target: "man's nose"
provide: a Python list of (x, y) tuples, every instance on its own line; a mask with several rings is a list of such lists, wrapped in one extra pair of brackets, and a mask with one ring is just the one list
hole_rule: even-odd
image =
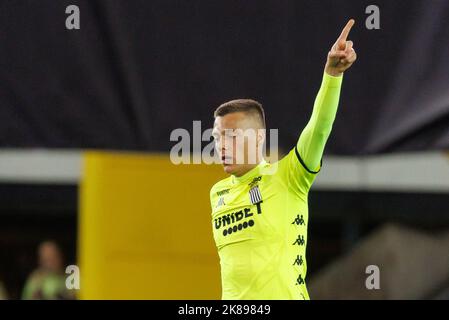
[(221, 156), (225, 150), (225, 146), (222, 140), (221, 139), (217, 141), (216, 140), (215, 148), (216, 146), (216, 151), (222, 154), (219, 155)]

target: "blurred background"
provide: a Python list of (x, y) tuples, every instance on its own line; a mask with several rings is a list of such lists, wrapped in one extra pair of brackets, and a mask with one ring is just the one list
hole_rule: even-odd
[[(349, 38), (353, 41), (359, 58), (344, 78), (338, 113), (323, 159), (323, 168), (309, 194), (308, 288), (312, 299), (449, 299), (449, 41), (449, 1), (443, 0), (376, 1), (380, 29), (368, 29), (370, 1), (356, 0), (337, 1), (149, 1), (125, 0), (0, 1), (0, 299), (219, 299), (221, 294), (219, 262), (212, 236), (209, 196), (210, 186), (225, 176), (219, 165), (173, 165), (168, 154), (176, 142), (170, 141), (170, 132), (181, 127), (193, 135), (193, 120), (201, 121), (202, 131), (212, 126), (214, 108), (226, 100), (245, 97), (257, 99), (264, 105), (268, 127), (278, 129), (281, 153), (292, 148), (309, 118), (322, 75), (327, 53), (349, 18), (357, 20)], [(365, 283), (368, 265), (379, 266), (381, 289), (367, 290)], [(66, 289), (66, 266), (79, 265), (80, 290)], [(69, 30), (66, 25), (68, 5), (79, 7), (80, 28)]]

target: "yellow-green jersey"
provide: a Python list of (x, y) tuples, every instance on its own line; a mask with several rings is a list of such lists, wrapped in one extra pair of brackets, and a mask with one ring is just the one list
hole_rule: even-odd
[(213, 186), (210, 193), (213, 234), (220, 258), (222, 285), (222, 299), (309, 299), (305, 281), (307, 269), (306, 254), (308, 218), (308, 193), (315, 178), (321, 167), (321, 158), (325, 143), (330, 132), (337, 108), (342, 77), (334, 77), (324, 74), (323, 81), (315, 103), (311, 119), (301, 134), (297, 144), (284, 158), (273, 164), (263, 161), (254, 168), (242, 176), (238, 177), (232, 175), (220, 181)]

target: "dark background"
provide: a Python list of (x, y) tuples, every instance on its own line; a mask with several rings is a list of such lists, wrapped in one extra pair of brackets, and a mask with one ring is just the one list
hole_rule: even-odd
[[(414, 150), (447, 149), (449, 145), (449, 2), (444, 0), (424, 1), (375, 1), (380, 10), (381, 30), (368, 30), (365, 26), (365, 9), (372, 1), (255, 1), (135, 1), (108, 0), (70, 1), (41, 0), (37, 1), (1, 1), (0, 6), (0, 66), (1, 70), (0, 103), (0, 147), (100, 148), (168, 151), (172, 145), (169, 140), (170, 132), (177, 127), (191, 130), (193, 120), (202, 120), (204, 129), (211, 126), (213, 109), (221, 103), (234, 98), (249, 97), (261, 101), (265, 105), (269, 128), (280, 128), (280, 145), (288, 149), (293, 145), (309, 117), (320, 82), (327, 53), (349, 18), (355, 18), (356, 24), (350, 35), (358, 55), (358, 61), (345, 76), (339, 112), (326, 152), (330, 154), (366, 154)], [(70, 4), (78, 4), (81, 14), (81, 30), (65, 29), (65, 8)]]

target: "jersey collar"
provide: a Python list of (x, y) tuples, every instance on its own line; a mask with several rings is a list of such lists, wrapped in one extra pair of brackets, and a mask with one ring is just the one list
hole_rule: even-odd
[(265, 159), (261, 159), (263, 160), (255, 167), (243, 175), (239, 177), (232, 175), (232, 183), (235, 184), (239, 184), (249, 180), (259, 174), (260, 174), (260, 169), (264, 167), (267, 163)]

